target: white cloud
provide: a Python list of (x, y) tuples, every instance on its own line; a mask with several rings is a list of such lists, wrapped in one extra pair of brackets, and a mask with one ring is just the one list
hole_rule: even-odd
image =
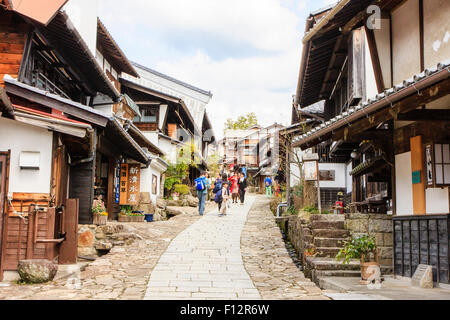
[[(292, 95), (296, 88), (301, 49), (301, 38), (304, 28), (304, 18), (300, 17), (308, 11), (306, 0), (197, 0), (193, 1), (177, 0), (154, 1), (136, 0), (102, 0), (101, 5), (102, 18), (106, 24), (116, 31), (113, 36), (119, 35), (124, 42), (133, 43), (133, 48), (124, 48), (126, 52), (133, 52), (135, 56), (141, 57), (138, 62), (146, 65), (157, 52), (159, 58), (149, 67), (214, 93), (213, 98), (207, 109), (217, 135), (221, 137), (223, 133), (223, 125), (227, 118), (236, 118), (249, 112), (255, 112), (261, 125), (269, 125), (275, 122), (286, 124), (290, 124)], [(191, 37), (200, 34), (208, 35), (211, 39), (220, 38), (217, 46), (235, 46), (237, 42), (247, 52), (244, 57), (234, 56), (226, 56), (219, 59), (204, 48), (188, 52), (178, 43), (173, 43), (177, 38), (187, 34)], [(159, 36), (152, 38), (152, 44), (148, 44), (149, 39), (132, 39), (133, 35), (128, 31), (134, 28), (144, 29), (146, 33)], [(139, 52), (139, 45), (152, 49), (144, 55)]]

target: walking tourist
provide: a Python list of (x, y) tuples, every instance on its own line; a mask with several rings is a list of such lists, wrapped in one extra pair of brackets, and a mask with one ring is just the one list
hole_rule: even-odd
[(244, 173), (240, 173), (240, 177), (238, 182), (240, 199), (241, 203), (241, 205), (243, 205), (245, 201), (245, 195), (247, 188), (247, 180), (244, 175)]
[(238, 173), (236, 171), (233, 176), (228, 179), (228, 180), (231, 184), (232, 203), (238, 203), (239, 189), (238, 183), (239, 179)]
[(222, 179), (220, 176), (220, 174), (218, 174), (215, 182), (213, 191), (212, 192), (214, 195), (214, 200), (218, 205), (218, 209), (220, 214), (220, 211), (222, 203), (222, 190), (223, 186)]
[(267, 198), (271, 198), (272, 196), (272, 181), (270, 177), (268, 177), (270, 176), (266, 177), (265, 182), (266, 192), (266, 196)]
[(228, 182), (225, 181), (223, 184), (222, 190), (220, 196), (221, 196), (220, 203), (219, 208), (220, 206), (219, 215), (221, 217), (227, 215), (227, 207), (229, 206), (230, 192), (228, 186)]
[(199, 212), (200, 216), (204, 216), (206, 198), (207, 196), (207, 191), (205, 174), (203, 171), (201, 175), (199, 178), (195, 179), (195, 188), (196, 188), (199, 201)]
[(206, 188), (207, 192), (206, 201), (210, 201), (211, 195), (210, 196), (211, 192), (211, 180), (209, 176), (209, 174), (210, 173), (206, 172), (205, 173)]

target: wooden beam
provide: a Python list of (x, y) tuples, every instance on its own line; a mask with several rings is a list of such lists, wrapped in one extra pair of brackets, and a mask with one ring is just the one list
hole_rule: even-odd
[(374, 127), (384, 122), (392, 119), (397, 120), (399, 114), (406, 113), (415, 109), (424, 104), (426, 104), (438, 99), (450, 93), (450, 79), (441, 82), (424, 90), (422, 90), (421, 95), (415, 94), (403, 100), (392, 107), (388, 107), (381, 110), (360, 120), (348, 127), (340, 129), (334, 132), (333, 136), (333, 140), (338, 140), (342, 139), (345, 141), (350, 137)]
[(375, 75), (375, 77), (378, 93), (380, 93), (384, 91), (385, 90), (385, 86), (383, 77), (382, 70), (377, 47), (374, 31), (366, 26), (365, 25), (366, 36), (367, 34), (368, 45), (371, 57), (373, 67)]
[(87, 110), (82, 109), (65, 103), (33, 91), (28, 90), (24, 88), (18, 86), (5, 83), (6, 92), (17, 96), (47, 107), (56, 109), (63, 112), (75, 117), (103, 127), (105, 127), (108, 121), (108, 119), (104, 116), (98, 115)]
[(397, 120), (406, 121), (450, 121), (450, 109), (416, 109), (402, 114), (398, 114)]

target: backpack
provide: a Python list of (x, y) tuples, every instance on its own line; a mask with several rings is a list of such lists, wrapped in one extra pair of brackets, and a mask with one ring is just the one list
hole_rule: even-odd
[(206, 188), (204, 179), (200, 178), (198, 178), (195, 180), (196, 190), (199, 191), (204, 191)]
[(222, 181), (221, 180), (217, 180), (215, 184), (215, 186), (213, 192), (214, 193), (216, 194), (217, 193), (221, 191), (223, 186), (222, 183)]
[(214, 201), (217, 203), (219, 203), (223, 201), (222, 192), (217, 192), (215, 196)]

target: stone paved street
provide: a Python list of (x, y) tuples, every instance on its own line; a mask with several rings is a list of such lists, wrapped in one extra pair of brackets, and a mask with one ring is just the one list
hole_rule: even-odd
[(210, 299), (260, 299), (259, 293), (245, 270), (240, 248), (240, 239), (242, 230), (246, 221), (248, 213), (256, 197), (249, 197), (245, 205), (233, 204), (225, 217), (218, 217), (217, 209), (210, 212), (202, 219), (192, 225), (179, 235), (171, 244), (166, 252), (161, 258), (151, 275), (145, 299), (193, 299), (197, 300)]
[(306, 299), (327, 299), (315, 285), (305, 278), (289, 255), (280, 232), (268, 207), (268, 202), (263, 196), (248, 196), (246, 205), (233, 204), (226, 217), (218, 217), (217, 209), (214, 204), (209, 204), (207, 208), (209, 213), (201, 219), (194, 209), (188, 214), (175, 217), (168, 221), (151, 223), (132, 223), (126, 225), (143, 238), (126, 247), (114, 247), (110, 253), (89, 264), (80, 275), (80, 287), (67, 286), (67, 279), (59, 279), (49, 284), (35, 285), (0, 284), (0, 299), (29, 300), (86, 300), (90, 299), (115, 300), (146, 300), (174, 299), (211, 300)]
[[(67, 279), (58, 280), (49, 284), (37, 285), (0, 284), (0, 300), (85, 300), (90, 299), (113, 300), (135, 300), (143, 298), (151, 271), (174, 237), (200, 218), (195, 210), (191, 210), (190, 214), (175, 217), (167, 221), (148, 223), (132, 223), (126, 224), (144, 239), (125, 247), (114, 247), (110, 253), (98, 259), (87, 267), (80, 275), (81, 285), (79, 289), (73, 289), (67, 286)], [(207, 208), (213, 208), (209, 204)]]
[(280, 230), (269, 207), (269, 201), (263, 196), (258, 196), (254, 204), (249, 213), (247, 222), (244, 228), (241, 241), (242, 254), (245, 266), (261, 295), (263, 300), (329, 300), (315, 284), (304, 276), (292, 259), (287, 249)]

